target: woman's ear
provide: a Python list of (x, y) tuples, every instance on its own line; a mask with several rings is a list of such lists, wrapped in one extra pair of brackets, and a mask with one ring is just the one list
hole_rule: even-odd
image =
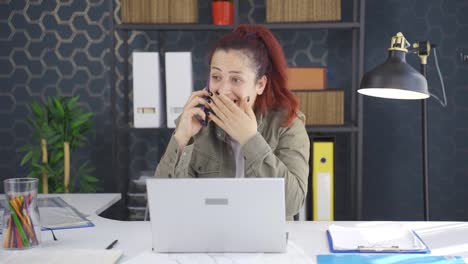
[(257, 82), (256, 87), (256, 91), (257, 95), (261, 95), (263, 92), (265, 88), (267, 83), (267, 79), (266, 75), (263, 75)]

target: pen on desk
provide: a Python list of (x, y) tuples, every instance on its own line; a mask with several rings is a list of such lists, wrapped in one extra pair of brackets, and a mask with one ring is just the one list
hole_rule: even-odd
[(119, 240), (114, 240), (111, 244), (106, 247), (107, 250), (111, 249), (115, 246), (118, 241)]

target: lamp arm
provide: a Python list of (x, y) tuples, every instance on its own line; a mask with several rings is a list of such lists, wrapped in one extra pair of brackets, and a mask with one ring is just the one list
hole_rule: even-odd
[(413, 44), (413, 48), (409, 49), (408, 50), (409, 53), (415, 54), (420, 57), (421, 63), (422, 64), (427, 64), (427, 57), (429, 56), (431, 48), (433, 50), (435, 59), (435, 63), (441, 85), (443, 98), (443, 101), (437, 96), (429, 91), (430, 96), (434, 97), (441, 105), (442, 107), (446, 107), (447, 105), (447, 101), (446, 97), (444, 80), (443, 79), (438, 62), (437, 52), (436, 51), (437, 45), (425, 41), (423, 42), (417, 42)]
[(429, 94), (433, 97), (437, 100), (438, 100), (440, 104), (444, 107), (448, 106), (447, 105), (447, 101), (446, 97), (444, 81), (442, 76), (438, 62), (437, 51), (436, 53), (436, 48), (433, 48), (434, 52), (435, 61), (436, 67), (441, 85), (443, 97), (443, 101), (438, 97), (435, 95), (431, 93)]

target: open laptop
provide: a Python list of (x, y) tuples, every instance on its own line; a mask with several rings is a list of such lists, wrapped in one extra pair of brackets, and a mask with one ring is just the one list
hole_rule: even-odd
[(147, 179), (147, 189), (152, 231), (153, 250), (159, 252), (285, 252), (287, 243), (285, 213), (284, 178), (278, 178), (207, 178), (185, 179)]

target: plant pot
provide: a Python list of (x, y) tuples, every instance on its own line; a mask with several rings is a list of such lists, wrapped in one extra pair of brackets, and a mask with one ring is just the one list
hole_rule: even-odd
[(233, 2), (227, 1), (213, 1), (212, 4), (212, 8), (213, 24), (218, 25), (229, 25), (233, 24), (234, 16), (234, 6)]

